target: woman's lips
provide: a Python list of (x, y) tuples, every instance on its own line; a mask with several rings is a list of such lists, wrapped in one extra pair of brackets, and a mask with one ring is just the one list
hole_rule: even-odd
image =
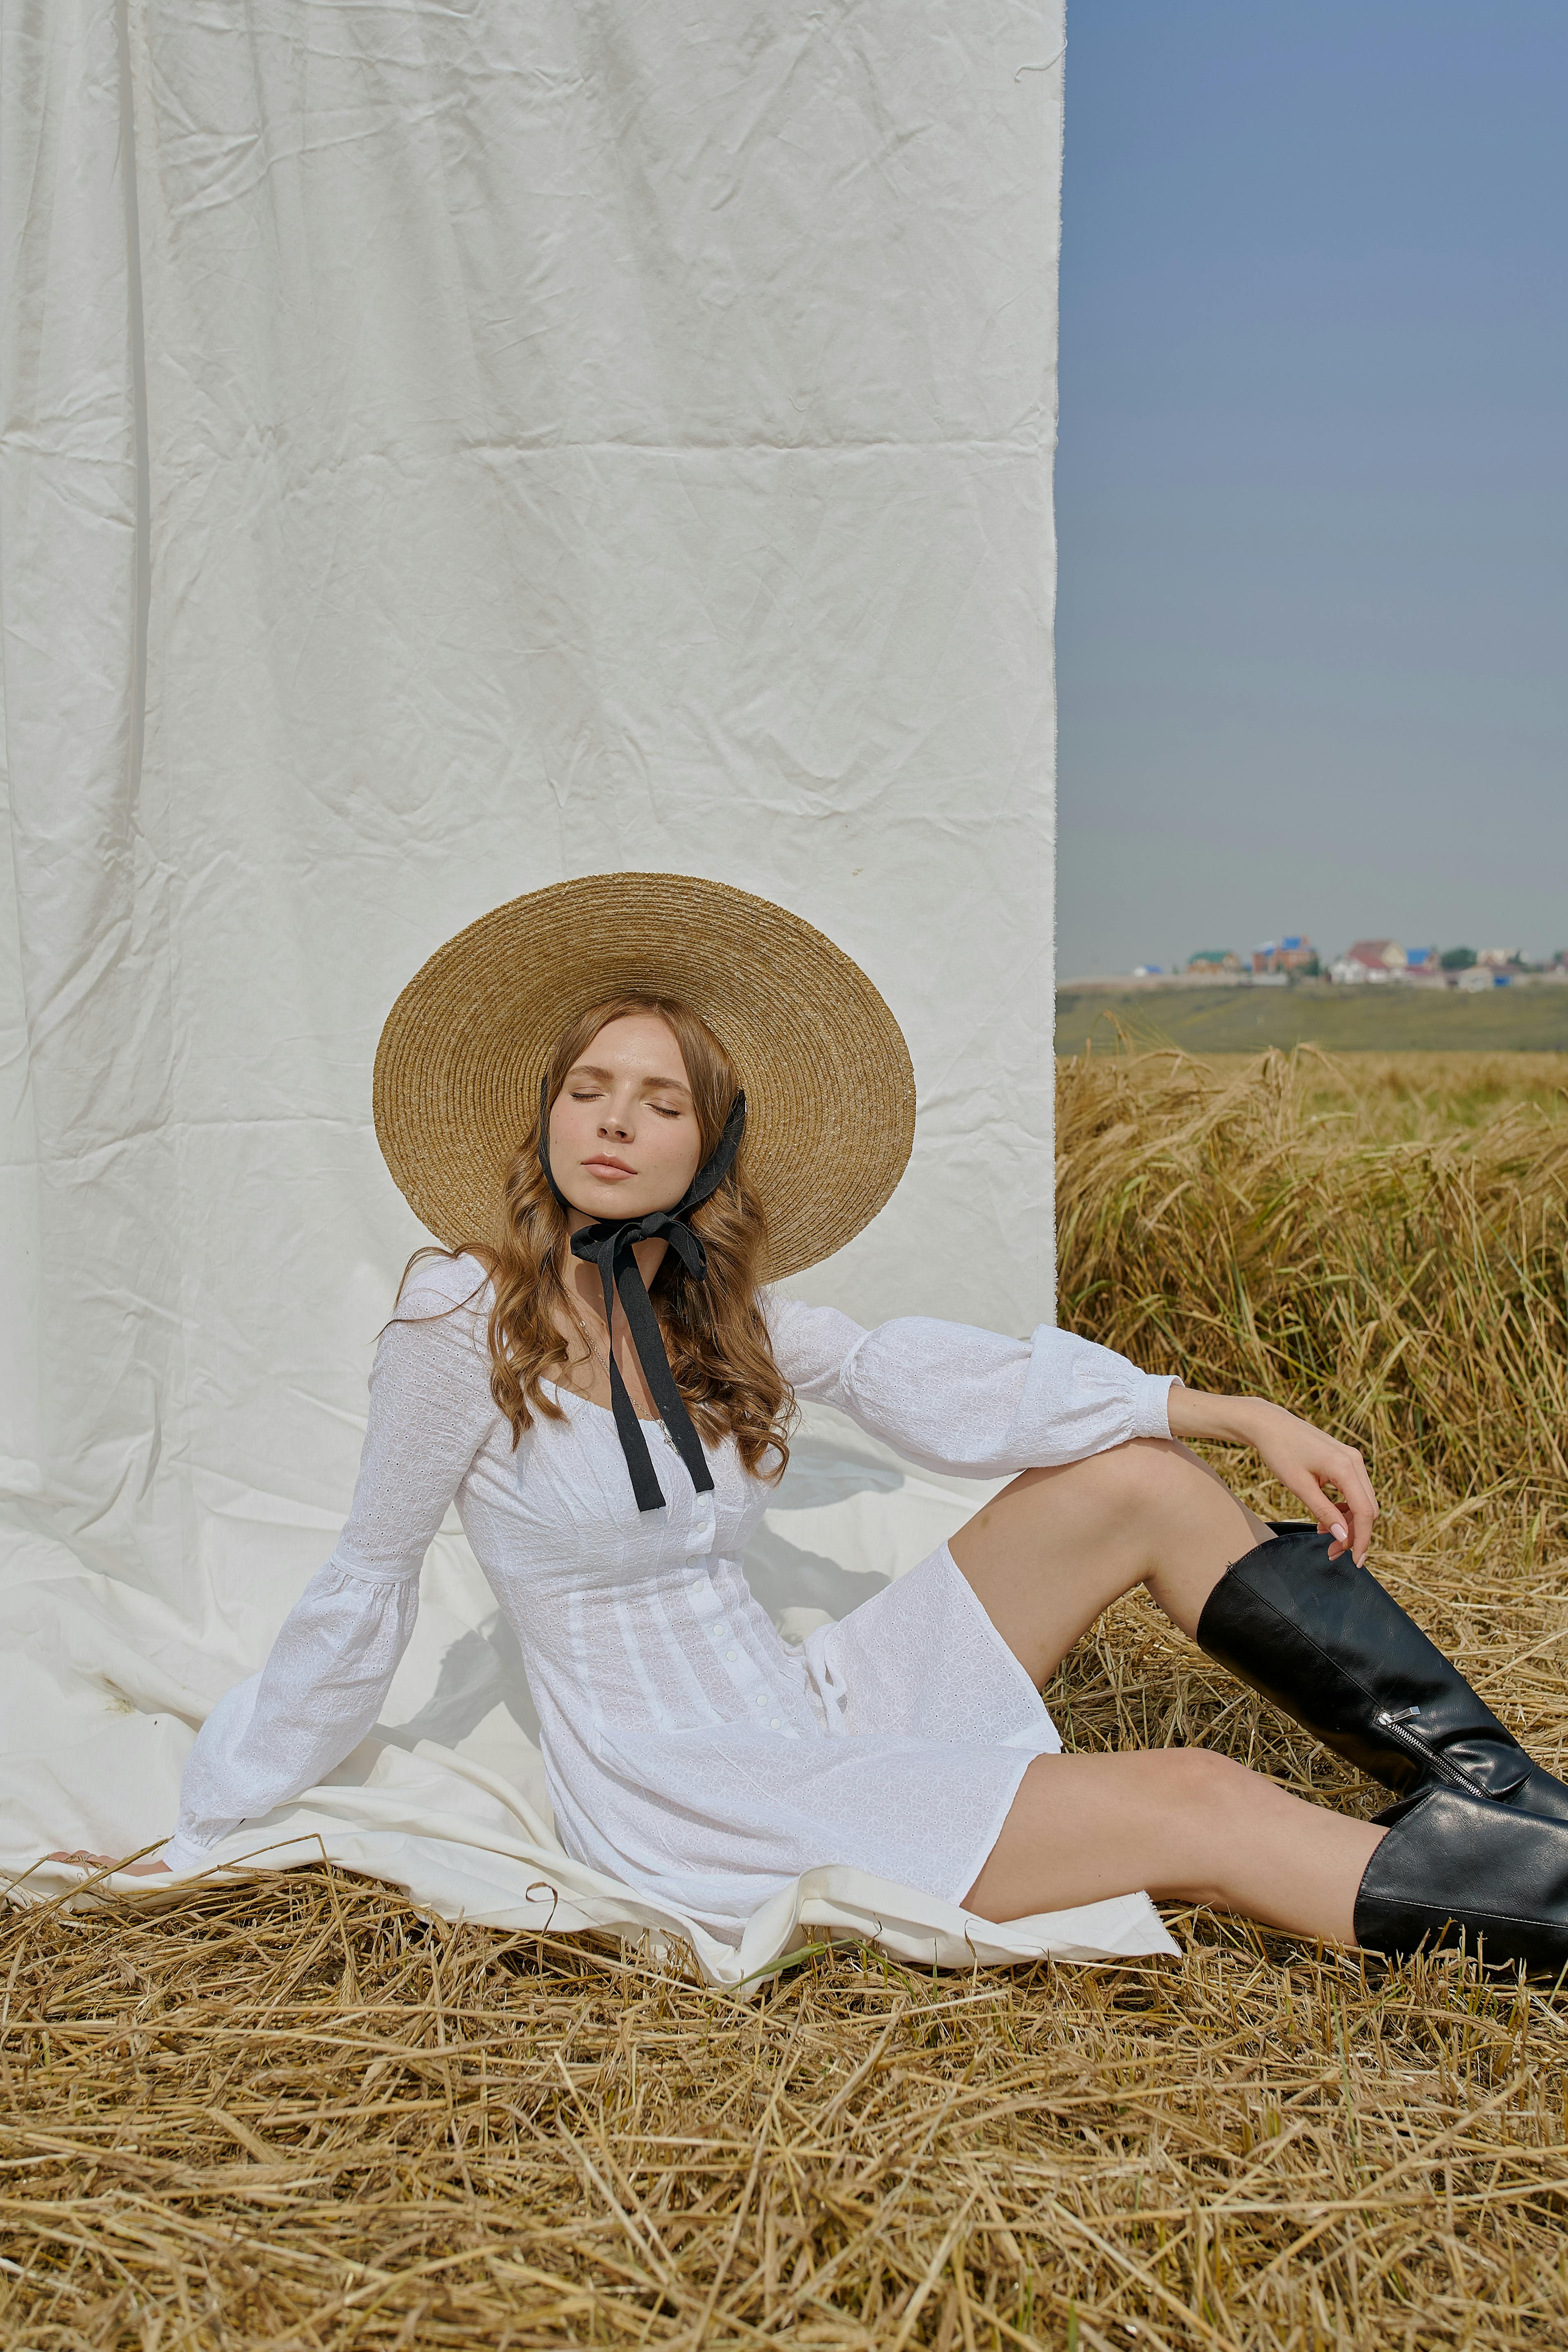
[(584, 1169), (603, 1179), (611, 1181), (633, 1176), (637, 1172), (622, 1163), (609, 1159), (589, 1159), (581, 1163)]

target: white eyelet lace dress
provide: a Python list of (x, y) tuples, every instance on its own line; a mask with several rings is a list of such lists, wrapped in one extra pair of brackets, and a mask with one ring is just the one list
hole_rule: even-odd
[[(374, 1363), (366, 1440), (352, 1511), (338, 1545), (285, 1622), (262, 1672), (227, 1693), (204, 1726), (184, 1770), (179, 1825), (163, 1858), (186, 1870), (228, 1832), (298, 1798), (340, 1762), (375, 1723), (415, 1622), (421, 1562), (454, 1497), (467, 1537), (525, 1657), (558, 1832), (568, 1853), (734, 1941), (761, 1903), (816, 1864), (838, 1863), (959, 1903), (980, 1872), (1031, 1759), (1061, 1744), (1041, 1698), (945, 1549), (797, 1648), (785, 1643), (749, 1590), (741, 1563), (772, 1493), (742, 1467), (731, 1442), (709, 1451), (715, 1487), (700, 1496), (660, 1425), (647, 1429), (666, 1508), (637, 1511), (611, 1412), (557, 1389), (563, 1420), (536, 1419), (516, 1449), (489, 1394), (485, 1330), (490, 1291), (477, 1261), (426, 1259), (411, 1278)], [(1028, 1343), (931, 1318), (900, 1318), (868, 1333), (841, 1313), (773, 1297), (765, 1303), (776, 1360), (800, 1397), (831, 1403), (917, 1465), (986, 1477), (1081, 1458), (1136, 1436), (1168, 1436), (1167, 1379), (1147, 1375), (1113, 1352), (1046, 1326)]]

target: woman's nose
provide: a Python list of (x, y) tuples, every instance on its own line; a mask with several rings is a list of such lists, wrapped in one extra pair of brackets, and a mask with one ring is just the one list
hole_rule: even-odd
[(626, 1136), (630, 1131), (628, 1122), (623, 1115), (612, 1108), (606, 1110), (602, 1117), (600, 1124), (602, 1133)]

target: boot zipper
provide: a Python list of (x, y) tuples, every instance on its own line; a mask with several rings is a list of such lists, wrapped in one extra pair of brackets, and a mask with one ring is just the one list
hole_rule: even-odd
[(1461, 1768), (1452, 1763), (1413, 1727), (1412, 1719), (1421, 1713), (1418, 1705), (1397, 1710), (1380, 1709), (1373, 1717), (1374, 1723), (1407, 1752), (1418, 1759), (1440, 1780), (1475, 1795), (1485, 1796), (1489, 1794)]

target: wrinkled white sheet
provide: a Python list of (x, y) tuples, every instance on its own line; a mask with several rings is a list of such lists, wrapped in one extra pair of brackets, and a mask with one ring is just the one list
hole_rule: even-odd
[[(0, 835), (0, 1839), (12, 1868), (55, 1843), (133, 1847), (165, 1831), (192, 1731), (226, 1685), (249, 1671), (340, 1527), (353, 1480), (370, 1348), (418, 1230), (379, 1161), (369, 1118), (370, 1060), (392, 996), (434, 946), (495, 901), (566, 875), (633, 865), (708, 873), (777, 897), (827, 929), (872, 972), (908, 1030), (921, 1092), (915, 1165), (884, 1218), (801, 1289), (871, 1319), (919, 1309), (1021, 1332), (1049, 1309), (1054, 292), (1060, 115), (1060, 6), (879, 0), (841, 11), (697, 0), (261, 6), (58, 0), (6, 15), (0, 55), (0, 652), (7, 825)], [(289, 1822), (440, 1908), (513, 1918), (537, 1874), (563, 1874), (541, 1820), (522, 1680), (459, 1536), (434, 1551), (420, 1628), (375, 1742)], [(769, 1606), (796, 1632), (943, 1538), (973, 1505), (816, 1431), (753, 1563)], [(801, 1916), (882, 1917), (885, 1891), (813, 1886)], [(571, 1884), (554, 1912), (609, 1916), (626, 1897)], [(906, 1903), (907, 1933), (952, 1936)]]

